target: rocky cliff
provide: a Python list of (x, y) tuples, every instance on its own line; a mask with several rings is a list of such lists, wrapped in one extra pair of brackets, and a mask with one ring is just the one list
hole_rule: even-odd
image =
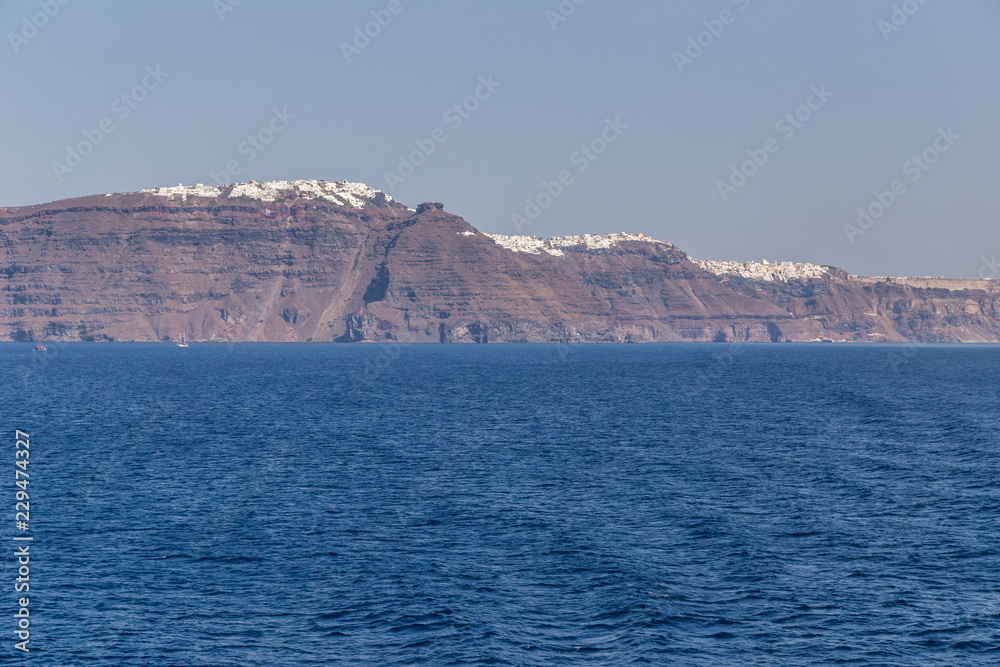
[(192, 341), (489, 342), (803, 341), (823, 339), (854, 341), (1000, 341), (999, 290), (994, 281), (906, 281), (852, 277), (837, 269), (796, 265), (758, 265), (695, 261), (671, 244), (626, 234), (544, 240), (483, 234), (436, 203), (410, 209), (361, 184), (296, 181), (222, 187), (180, 187), (90, 197), (37, 206), (0, 209), (0, 339), (28, 341), (67, 340), (167, 341), (185, 338)]

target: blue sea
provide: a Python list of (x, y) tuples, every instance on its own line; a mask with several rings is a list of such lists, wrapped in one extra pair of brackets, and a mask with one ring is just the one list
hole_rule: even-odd
[[(6, 441), (0, 494), (8, 508), (0, 519), (1, 661), (53, 666), (564, 665), (997, 665), (1000, 659), (1000, 348), (985, 346), (804, 345), (448, 346), (227, 345), (194, 343), (186, 349), (164, 344), (0, 345), (0, 425)], [(30, 432), (30, 654), (15, 650), (14, 429)]]

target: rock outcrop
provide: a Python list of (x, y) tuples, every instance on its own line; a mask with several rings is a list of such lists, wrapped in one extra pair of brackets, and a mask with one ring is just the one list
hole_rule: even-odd
[(1000, 341), (999, 289), (994, 281), (913, 281), (853, 277), (835, 268), (804, 265), (729, 266), (735, 263), (697, 262), (671, 244), (629, 234), (538, 239), (483, 234), (436, 203), (424, 203), (414, 211), (361, 184), (294, 181), (216, 187), (192, 186), (90, 197), (37, 206), (0, 209), (0, 340), (173, 341), (183, 336), (188, 341), (501, 342), (794, 341)]

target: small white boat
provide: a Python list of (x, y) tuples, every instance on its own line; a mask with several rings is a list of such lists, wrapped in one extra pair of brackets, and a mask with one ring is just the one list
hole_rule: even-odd
[(177, 345), (179, 347), (185, 348), (189, 347), (188, 342), (187, 344), (184, 340), (183, 334), (181, 334), (181, 338)]

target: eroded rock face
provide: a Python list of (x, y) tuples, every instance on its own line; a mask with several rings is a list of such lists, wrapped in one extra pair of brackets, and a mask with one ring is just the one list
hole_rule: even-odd
[(499, 342), (801, 341), (825, 338), (856, 341), (1000, 341), (999, 293), (992, 281), (914, 282), (855, 278), (835, 269), (786, 272), (792, 279), (755, 280), (757, 268), (718, 274), (707, 269), (670, 244), (625, 234), (542, 240), (482, 234), (435, 202), (423, 204), (414, 211), (361, 184), (296, 181), (216, 188), (196, 186), (92, 197), (0, 211), (0, 340), (74, 340), (191, 341)]

